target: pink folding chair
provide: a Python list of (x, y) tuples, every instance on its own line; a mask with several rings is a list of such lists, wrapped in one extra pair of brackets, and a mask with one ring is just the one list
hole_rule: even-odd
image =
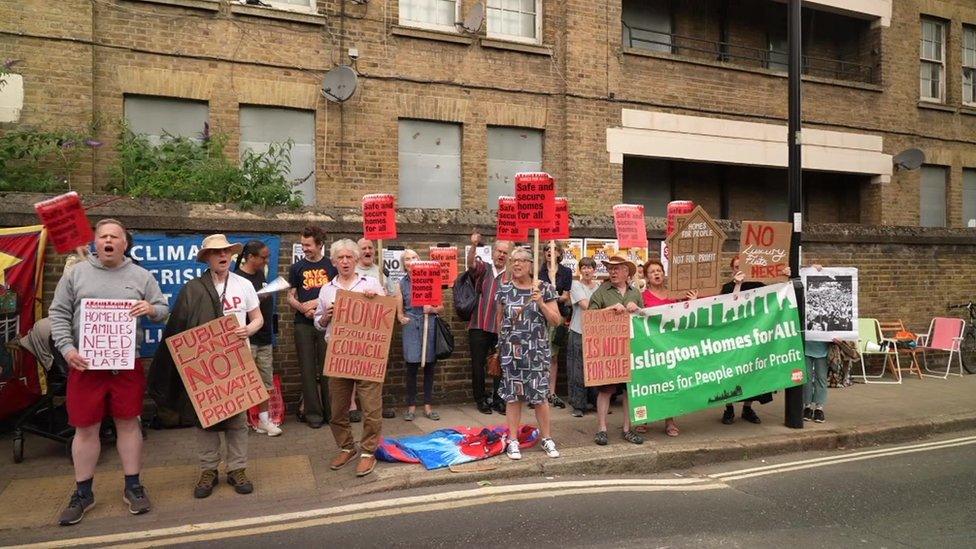
[[(916, 350), (922, 350), (924, 371), (942, 375), (923, 374), (923, 376), (946, 379), (950, 373), (953, 355), (957, 360), (959, 368), (959, 373), (954, 375), (963, 376), (963, 369), (960, 349), (965, 329), (965, 321), (958, 318), (935, 317), (931, 322), (928, 334), (919, 336)], [(930, 369), (927, 363), (927, 352), (947, 352), (948, 354), (944, 372)]]

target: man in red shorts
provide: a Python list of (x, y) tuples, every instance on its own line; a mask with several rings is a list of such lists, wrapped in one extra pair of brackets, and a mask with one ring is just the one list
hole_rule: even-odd
[[(82, 299), (113, 299), (134, 301), (128, 313), (133, 317), (147, 316), (159, 322), (168, 315), (168, 306), (157, 282), (148, 271), (136, 265), (124, 255), (128, 243), (125, 228), (116, 220), (104, 219), (95, 226), (96, 255), (76, 265), (58, 284), (49, 312), (54, 343), (69, 365), (66, 403), (69, 422), (75, 429), (72, 452), (77, 487), (59, 520), (62, 526), (79, 523), (94, 501), (92, 489), (93, 477), (100, 452), (99, 426), (106, 415), (113, 417), (117, 433), (117, 446), (125, 476), (123, 498), (132, 514), (142, 514), (150, 510), (149, 498), (139, 480), (142, 456), (142, 436), (139, 422), (146, 382), (142, 366), (137, 362), (134, 369), (116, 370), (91, 370), (91, 363), (78, 352)], [(142, 339), (142, 330), (137, 329), (136, 350)]]

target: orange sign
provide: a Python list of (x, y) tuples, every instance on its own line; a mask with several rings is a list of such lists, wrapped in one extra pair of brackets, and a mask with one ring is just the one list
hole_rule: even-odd
[(79, 196), (76, 192), (73, 191), (33, 205), (42, 222), (47, 229), (57, 252), (62, 253), (69, 252), (80, 246), (86, 246), (93, 241), (94, 235)]
[(233, 332), (239, 325), (236, 315), (227, 315), (167, 338), (166, 343), (202, 426), (206, 428), (236, 415), (270, 398), (261, 379), (250, 351), (248, 340), (237, 337)]
[(382, 383), (385, 378), (393, 328), (397, 312), (397, 298), (392, 296), (376, 296), (369, 299), (360, 293), (343, 290), (338, 290), (334, 304), (331, 328), (324, 367), (324, 372), (326, 376), (377, 382)]
[(631, 352), (630, 347), (631, 315), (606, 309), (583, 311), (582, 324), (582, 343), (584, 366), (584, 385), (588, 387), (631, 382)]
[(447, 247), (432, 247), (430, 249), (430, 260), (441, 263), (441, 273), (442, 285), (446, 287), (452, 286), (458, 274), (458, 252), (457, 247), (453, 246)]
[(619, 248), (647, 248), (648, 242), (644, 214), (644, 206), (632, 204), (619, 204), (612, 207), (618, 243)]

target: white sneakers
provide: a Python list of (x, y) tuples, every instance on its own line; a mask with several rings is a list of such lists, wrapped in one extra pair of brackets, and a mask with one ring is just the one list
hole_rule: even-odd
[[(513, 460), (520, 460), (522, 456), (520, 450), (518, 440), (510, 440), (507, 445), (506, 453), (509, 458)], [(558, 458), (560, 455), (555, 445), (554, 441), (550, 438), (542, 439), (542, 448), (550, 458)]]
[(520, 451), (519, 444), (518, 440), (513, 439), (508, 442), (506, 450), (506, 453), (509, 458), (513, 460), (520, 460), (522, 456)]
[(255, 430), (257, 433), (266, 434), (271, 437), (275, 437), (281, 435), (282, 431), (279, 427), (275, 425), (269, 420), (260, 419), (258, 424)]
[(553, 458), (558, 458), (560, 455), (555, 445), (554, 441), (550, 438), (546, 438), (542, 440), (542, 448), (546, 453), (548, 457)]

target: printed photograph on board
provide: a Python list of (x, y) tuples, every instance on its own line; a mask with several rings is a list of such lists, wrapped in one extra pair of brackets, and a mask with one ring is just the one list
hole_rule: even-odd
[(806, 339), (813, 341), (856, 340), (858, 336), (857, 328), (858, 306), (857, 268), (825, 268), (819, 271), (811, 268), (803, 268), (800, 272), (805, 288), (805, 322)]

